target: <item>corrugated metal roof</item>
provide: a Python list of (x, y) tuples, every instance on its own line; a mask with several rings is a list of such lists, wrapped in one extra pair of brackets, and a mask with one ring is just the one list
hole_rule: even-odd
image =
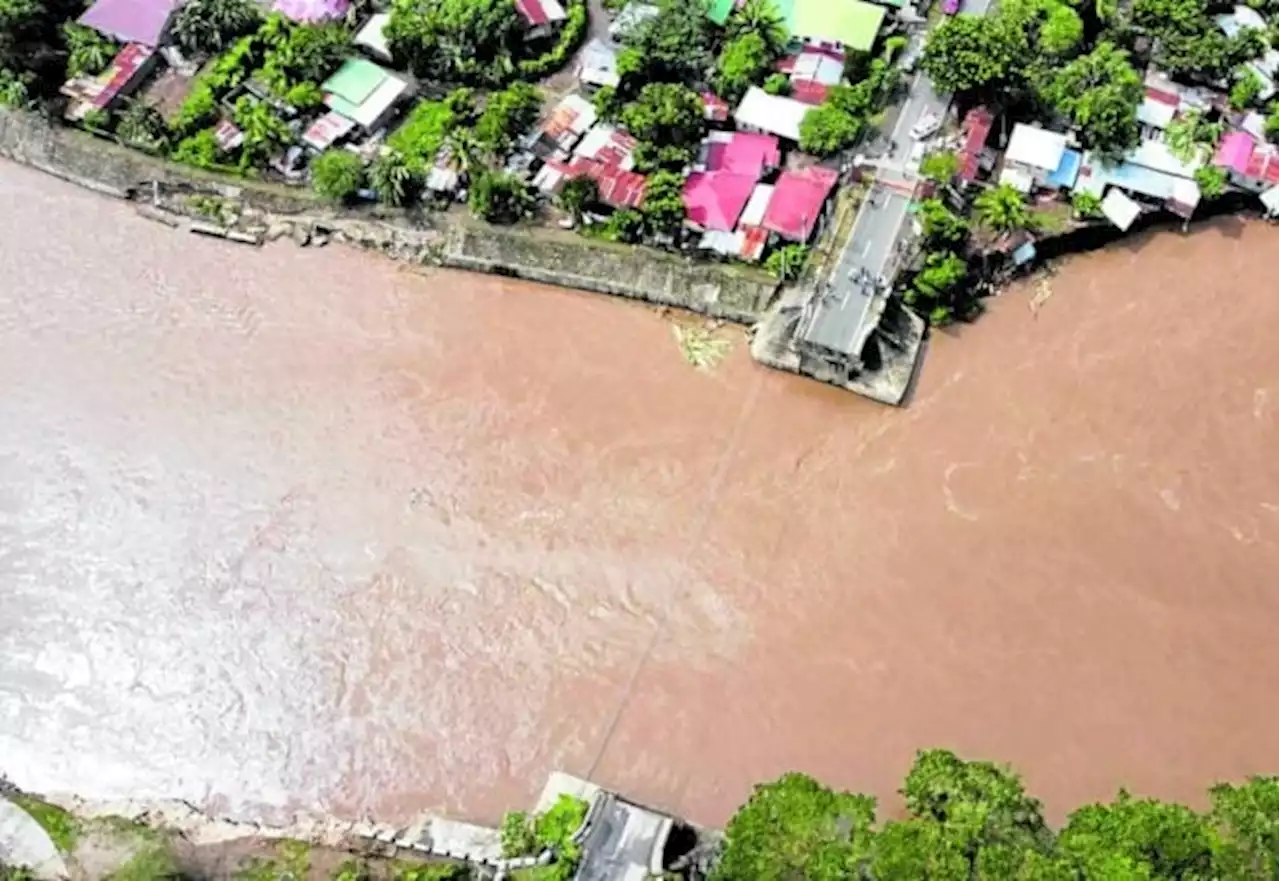
[(803, 243), (810, 239), (823, 211), (826, 202), (838, 179), (838, 174), (833, 170), (817, 166), (799, 171), (787, 171), (779, 176), (761, 225), (790, 240)]

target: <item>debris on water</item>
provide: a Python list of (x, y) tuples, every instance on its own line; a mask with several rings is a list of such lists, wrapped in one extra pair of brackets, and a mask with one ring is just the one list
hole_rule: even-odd
[(1033, 317), (1037, 315), (1040, 308), (1050, 299), (1053, 294), (1052, 284), (1048, 278), (1043, 278), (1037, 282), (1036, 290), (1028, 304)]
[(678, 324), (672, 326), (672, 332), (686, 361), (697, 369), (710, 370), (726, 357), (731, 346), (730, 340), (715, 335), (715, 331), (704, 326), (689, 326)]

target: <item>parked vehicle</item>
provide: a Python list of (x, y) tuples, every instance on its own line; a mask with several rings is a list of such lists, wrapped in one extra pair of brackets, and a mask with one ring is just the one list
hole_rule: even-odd
[(932, 113), (925, 113), (913, 126), (910, 132), (912, 139), (921, 140), (931, 137), (941, 128), (942, 120), (939, 115)]

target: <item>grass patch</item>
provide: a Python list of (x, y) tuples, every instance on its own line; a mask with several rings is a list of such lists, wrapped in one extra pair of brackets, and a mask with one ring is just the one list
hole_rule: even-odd
[(164, 881), (175, 878), (178, 874), (175, 861), (168, 847), (160, 841), (147, 841), (126, 863), (110, 875), (110, 881)]
[(64, 854), (70, 854), (73, 850), (80, 831), (80, 823), (73, 815), (59, 807), (25, 794), (16, 794), (10, 799), (28, 813), (46, 832), (56, 847)]
[(1031, 211), (1034, 227), (1037, 231), (1050, 235), (1063, 233), (1069, 229), (1072, 223), (1072, 206), (1064, 202), (1054, 202), (1042, 207), (1038, 206)]
[(304, 881), (309, 877), (310, 867), (310, 845), (304, 842), (295, 840), (285, 840), (278, 847), (278, 856), (273, 859), (252, 858), (240, 867), (233, 876), (236, 881)]
[(466, 881), (472, 877), (470, 869), (466, 864), (456, 863), (412, 863), (400, 862), (395, 864), (392, 877), (396, 881)]

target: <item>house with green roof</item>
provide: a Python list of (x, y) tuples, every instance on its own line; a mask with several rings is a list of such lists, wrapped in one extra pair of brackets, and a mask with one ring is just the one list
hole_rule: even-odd
[(354, 122), (367, 132), (372, 132), (384, 126), (390, 119), (399, 103), (411, 95), (414, 89), (405, 79), (366, 59), (353, 57), (346, 60), (338, 70), (321, 85), (325, 103), (331, 110)]
[[(850, 49), (862, 51), (870, 50), (878, 34), (886, 12), (884, 6), (858, 0), (773, 0), (789, 34), (792, 38), (814, 42), (839, 43)], [(711, 0), (707, 8), (710, 19), (720, 25), (724, 25), (738, 4), (738, 0)], [(906, 0), (881, 0), (887, 6), (901, 6)]]
[(885, 8), (862, 0), (794, 0), (792, 15), (788, 23), (793, 36), (811, 41), (842, 43), (846, 48), (859, 51), (869, 51), (874, 44), (886, 13)]

